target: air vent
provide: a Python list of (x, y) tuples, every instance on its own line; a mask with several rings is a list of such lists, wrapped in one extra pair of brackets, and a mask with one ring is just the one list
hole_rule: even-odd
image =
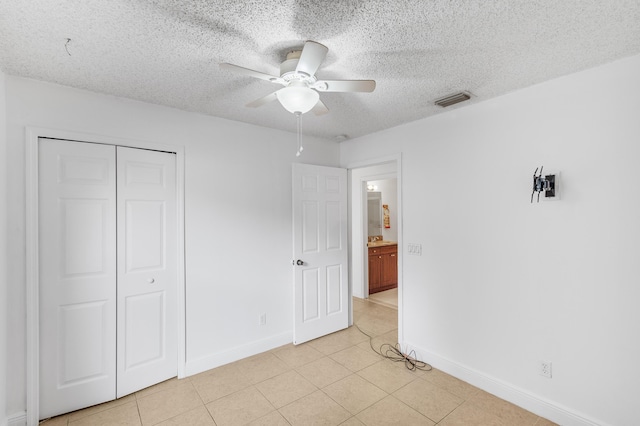
[(472, 96), (466, 92), (461, 92), (456, 94), (450, 95), (435, 101), (435, 104), (444, 108), (461, 102), (469, 100)]

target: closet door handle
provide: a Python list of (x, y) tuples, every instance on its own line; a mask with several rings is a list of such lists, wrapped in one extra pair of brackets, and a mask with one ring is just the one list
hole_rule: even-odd
[(153, 284), (155, 281), (155, 279), (153, 278), (149, 278), (147, 281), (148, 283)]

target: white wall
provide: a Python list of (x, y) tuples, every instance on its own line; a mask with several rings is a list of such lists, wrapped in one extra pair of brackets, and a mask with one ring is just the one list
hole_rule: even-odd
[[(293, 323), (290, 261), (292, 253), (291, 196), (291, 163), (295, 161), (296, 139), (294, 134), (177, 110), (15, 77), (7, 76), (7, 139), (8, 177), (9, 264), (8, 313), (10, 320), (7, 387), (11, 389), (8, 400), (8, 413), (15, 413), (25, 409), (25, 223), (24, 219), (25, 187), (24, 171), (25, 155), (25, 126), (36, 126), (185, 146), (186, 293), (187, 297), (187, 373), (193, 373), (290, 341)], [(333, 166), (338, 164), (338, 145), (332, 141), (304, 137), (305, 151), (298, 161)], [(260, 313), (267, 313), (267, 325), (259, 327)]]
[(389, 209), (390, 224), (390, 228), (385, 228), (382, 222), (382, 232), (383, 240), (388, 241), (398, 241), (398, 236), (397, 215), (398, 211), (397, 198), (397, 179), (393, 179), (373, 180), (368, 182), (368, 183), (376, 186), (381, 194), (381, 205), (388, 205)]
[(6, 301), (7, 303), (6, 291), (8, 283), (7, 280), (7, 257), (6, 253), (7, 243), (7, 169), (6, 142), (5, 75), (0, 70), (0, 425), (4, 426), (6, 423), (7, 413), (6, 409), (7, 391), (6, 373), (7, 335), (6, 335), (8, 323), (7, 310)]
[[(563, 424), (640, 425), (640, 412), (637, 407), (637, 386), (640, 381), (640, 284), (640, 79), (640, 56), (636, 56), (558, 79), (494, 99), (341, 144), (341, 161), (344, 165), (367, 158), (402, 153), (403, 232), (405, 240), (422, 243), (423, 256), (404, 256), (404, 341), (432, 364)], [(562, 200), (530, 205), (531, 174), (540, 165), (562, 171)], [(553, 362), (553, 379), (547, 379), (537, 373), (540, 359)]]

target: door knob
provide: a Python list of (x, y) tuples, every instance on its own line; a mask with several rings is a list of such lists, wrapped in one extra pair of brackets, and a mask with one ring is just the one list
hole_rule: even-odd
[(298, 259), (296, 262), (296, 265), (300, 266), (304, 265), (304, 262), (302, 260)]
[(156, 281), (155, 280), (154, 278), (150, 278), (146, 281), (148, 281), (148, 283), (152, 284)]

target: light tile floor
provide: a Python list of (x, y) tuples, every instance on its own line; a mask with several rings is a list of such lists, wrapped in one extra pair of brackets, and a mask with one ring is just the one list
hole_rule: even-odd
[[(512, 426), (517, 425), (546, 426), (552, 423), (438, 370), (426, 371), (408, 371), (403, 364), (384, 359), (371, 350), (368, 338), (354, 327), (344, 330), (298, 346), (288, 345), (180, 380), (172, 379), (117, 400), (50, 419), (41, 423), (47, 426), (62, 425), (215, 425), (219, 426), (236, 425), (400, 425), (481, 425)], [(354, 303), (354, 317), (356, 324), (373, 336), (373, 347), (397, 341), (397, 310), (369, 301), (355, 298)]]
[(368, 295), (371, 302), (375, 302), (379, 304), (397, 309), (398, 305), (398, 291), (397, 287), (392, 289)]

